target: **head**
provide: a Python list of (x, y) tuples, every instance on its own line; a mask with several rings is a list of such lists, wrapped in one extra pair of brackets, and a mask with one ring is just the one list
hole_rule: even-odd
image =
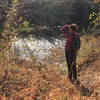
[(69, 26), (67, 25), (65, 25), (64, 32), (67, 33), (69, 32)]
[(77, 31), (78, 30), (78, 26), (75, 24), (71, 24), (70, 27), (71, 30)]

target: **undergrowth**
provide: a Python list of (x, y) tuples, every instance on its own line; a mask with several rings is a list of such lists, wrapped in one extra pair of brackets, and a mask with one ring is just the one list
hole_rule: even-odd
[[(62, 49), (56, 49), (51, 51), (54, 53), (51, 56), (44, 60), (40, 62), (34, 61), (36, 60), (28, 61), (20, 60), (19, 63), (15, 63), (15, 61), (8, 58), (7, 54), (9, 54), (5, 51), (0, 53), (0, 100), (87, 100), (87, 99), (89, 100), (88, 97), (82, 97), (75, 87), (73, 86), (67, 78), (67, 69), (65, 60), (64, 55), (64, 50)], [(100, 47), (99, 49), (100, 44), (99, 43), (99, 39), (100, 37), (94, 38), (96, 37), (87, 36), (83, 36), (81, 39), (81, 48), (78, 54), (77, 61), (77, 66), (78, 68), (84, 66), (85, 62), (89, 60), (90, 61), (96, 58), (100, 52)], [(94, 97), (90, 97), (90, 100), (94, 100)]]

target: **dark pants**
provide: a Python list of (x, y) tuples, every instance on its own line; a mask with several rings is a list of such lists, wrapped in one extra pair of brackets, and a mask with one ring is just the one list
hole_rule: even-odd
[(77, 80), (77, 76), (76, 65), (76, 57), (77, 53), (76, 55), (77, 51), (76, 53), (75, 50), (70, 50), (72, 51), (65, 51), (65, 54), (68, 67), (68, 78), (69, 76), (70, 80), (74, 80), (72, 79)]

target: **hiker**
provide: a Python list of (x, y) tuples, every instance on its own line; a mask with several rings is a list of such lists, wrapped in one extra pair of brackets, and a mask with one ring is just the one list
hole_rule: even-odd
[(66, 37), (67, 38), (65, 48), (65, 54), (68, 67), (68, 78), (69, 78), (71, 82), (77, 80), (77, 76), (76, 65), (76, 60), (77, 52), (79, 51), (80, 47), (80, 38), (78, 33), (77, 32), (78, 27), (77, 26), (76, 24), (73, 24), (69, 25), (65, 25), (60, 28), (60, 32), (61, 30), (62, 34), (63, 32)]

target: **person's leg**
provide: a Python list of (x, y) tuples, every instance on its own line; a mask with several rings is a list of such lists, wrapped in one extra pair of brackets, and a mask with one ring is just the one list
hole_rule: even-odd
[(73, 62), (72, 60), (72, 76), (74, 80), (77, 80), (77, 76), (76, 65), (76, 58), (77, 52), (73, 51), (72, 54), (73, 57), (72, 58)]
[(72, 73), (71, 62), (72, 64), (71, 59), (71, 52), (66, 52), (65, 50), (66, 62), (67, 60), (68, 72), (68, 79), (69, 77), (71, 81), (72, 79)]
[(77, 80), (77, 74), (76, 67), (76, 63), (74, 63), (73, 66), (73, 79), (76, 80)]

